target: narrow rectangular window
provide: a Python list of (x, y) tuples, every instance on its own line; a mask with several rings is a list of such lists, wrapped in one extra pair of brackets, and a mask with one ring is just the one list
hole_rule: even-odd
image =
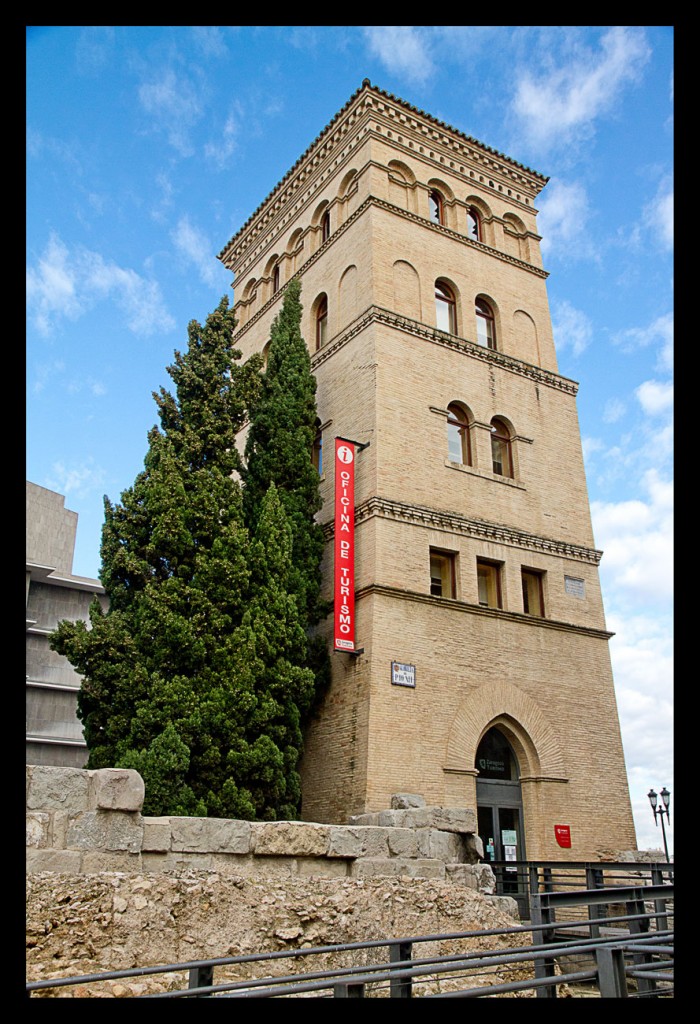
[(501, 592), (500, 567), (497, 563), (477, 559), (478, 602), (482, 606), (492, 608), (502, 608), (502, 596)]
[(544, 600), (543, 573), (533, 570), (521, 569), (523, 601), (523, 610), (527, 614), (544, 617)]
[(319, 429), (315, 437), (312, 452), (312, 462), (320, 477), (323, 473), (323, 460), (322, 433)]
[(431, 548), (430, 553), (430, 592), (432, 596), (452, 598), (456, 597), (455, 577), (455, 557), (453, 553), (437, 551)]

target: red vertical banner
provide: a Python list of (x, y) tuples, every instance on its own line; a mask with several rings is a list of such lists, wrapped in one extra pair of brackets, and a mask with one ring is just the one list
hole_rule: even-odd
[(355, 447), (337, 437), (335, 443), (335, 498), (334, 521), (335, 534), (334, 551), (334, 650), (345, 651), (355, 651), (355, 577), (354, 554), (354, 481)]

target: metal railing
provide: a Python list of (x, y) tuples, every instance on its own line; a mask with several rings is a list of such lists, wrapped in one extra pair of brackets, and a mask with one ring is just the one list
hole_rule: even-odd
[(509, 895), (516, 899), (522, 920), (529, 919), (530, 897), (539, 893), (566, 890), (586, 890), (635, 885), (661, 885), (674, 880), (674, 867), (673, 863), (659, 862), (642, 863), (632, 862), (519, 861), (497, 861), (489, 863), (496, 877), (496, 892), (500, 895)]
[[(71, 986), (101, 986), (130, 979), (164, 975), (167, 990), (145, 994), (142, 998), (224, 997), (229, 998), (290, 997), (345, 998), (472, 998), (514, 994), (528, 989), (538, 996), (553, 998), (560, 994), (561, 986), (587, 986), (600, 997), (667, 997), (673, 995), (673, 929), (666, 927), (673, 885), (628, 887), (611, 894), (610, 890), (560, 891), (533, 896), (531, 923), (520, 926), (358, 942), (185, 962), (31, 982), (26, 985), (28, 996), (54, 995)], [(592, 912), (583, 920), (590, 934), (567, 937), (567, 930), (580, 928), (581, 922), (556, 920), (565, 906), (599, 908), (606, 904), (625, 907), (625, 914), (609, 915), (605, 920), (621, 928), (614, 937), (600, 933), (600, 917)], [(428, 943), (438, 943), (440, 955), (428, 955)], [(329, 957), (346, 962), (323, 968)], [(321, 960), (317, 970), (312, 969), (315, 957)], [(417, 955), (422, 945), (426, 956)], [(491, 947), (483, 948), (488, 940), (493, 940)]]
[[(614, 988), (626, 984), (626, 976), (635, 978), (639, 995), (657, 995), (660, 984), (665, 989), (672, 974), (673, 956), (673, 931), (668, 922), (672, 920), (674, 888), (671, 884), (650, 885), (639, 884), (632, 886), (611, 886), (579, 891), (565, 890), (536, 893), (530, 897), (531, 924), (538, 929), (543, 943), (556, 945), (562, 929), (586, 930), (591, 942), (604, 944), (610, 952), (604, 967), (605, 983)], [(538, 978), (553, 977), (556, 972), (556, 953), (535, 960), (535, 973)], [(586, 921), (576, 920), (562, 921), (562, 911), (573, 908), (585, 908)], [(550, 997), (553, 993), (551, 988), (543, 988), (537, 995)], [(626, 957), (631, 958), (629, 970), (623, 969)], [(612, 912), (624, 907), (624, 914)], [(666, 957), (659, 965), (659, 953)]]

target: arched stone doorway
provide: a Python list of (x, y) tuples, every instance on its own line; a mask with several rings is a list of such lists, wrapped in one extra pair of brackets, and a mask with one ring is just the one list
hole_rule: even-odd
[(515, 864), (510, 868), (508, 863), (526, 859), (524, 822), (519, 763), (514, 750), (505, 734), (497, 726), (493, 726), (484, 734), (477, 748), (474, 767), (478, 772), (476, 784), (478, 831), (484, 846), (484, 859), (488, 862), (505, 862), (498, 874), (500, 892), (518, 898), (522, 887)]

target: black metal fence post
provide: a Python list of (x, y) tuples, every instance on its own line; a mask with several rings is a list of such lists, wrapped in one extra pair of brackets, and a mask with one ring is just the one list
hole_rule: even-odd
[(528, 897), (539, 892), (539, 873), (537, 865), (531, 863), (528, 868), (529, 876), (529, 892)]
[[(604, 878), (603, 871), (600, 867), (592, 865), (586, 865), (586, 888), (590, 890), (604, 888)], [(607, 908), (605, 904), (598, 904), (594, 903), (589, 908), (589, 917), (601, 919), (607, 917)], [(591, 938), (600, 938), (600, 925), (591, 923), (589, 933)]]
[[(390, 998), (412, 998), (412, 979), (409, 977), (392, 977), (390, 981)], [(403, 942), (401, 943), (394, 943), (389, 946), (389, 959), (392, 964), (412, 959), (412, 948), (413, 944), (410, 942)]]
[(620, 947), (601, 947), (595, 950), (598, 975), (598, 985), (601, 998), (619, 998), (628, 996), (624, 956), (624, 949)]
[[(188, 989), (213, 986), (214, 967), (210, 965), (203, 965), (189, 970)], [(201, 993), (202, 996), (211, 996), (210, 992), (205, 993)]]
[[(532, 925), (540, 925), (553, 923), (554, 913), (548, 902), (546, 893), (544, 894), (534, 894), (530, 896), (531, 920)], [(539, 957), (534, 960), (535, 976), (538, 979), (555, 977), (555, 962), (553, 957)], [(533, 942), (546, 943), (552, 942), (554, 935), (553, 930), (549, 928), (543, 928), (533, 932)], [(538, 998), (557, 998), (556, 985), (546, 985), (537, 988), (536, 994)], [(535, 934), (539, 935), (539, 939), (535, 939)]]
[[(666, 899), (658, 899), (654, 901), (657, 915), (656, 924), (656, 930), (668, 930), (668, 918), (666, 912)], [(664, 884), (663, 872), (658, 865), (653, 865), (651, 869), (651, 877), (652, 885), (660, 885)]]
[[(642, 888), (634, 897), (626, 901), (626, 914), (631, 915), (645, 915), (645, 908)], [(639, 920), (630, 920), (629, 925), (630, 936), (647, 935), (649, 931), (649, 918), (643, 918)], [(640, 976), (637, 980), (639, 994), (650, 994), (656, 991), (657, 986), (653, 979)], [(634, 953), (632, 958), (635, 965), (650, 963), (652, 959), (651, 955), (647, 953)]]
[(333, 998), (364, 998), (365, 994), (365, 988), (364, 984), (344, 983), (336, 983), (333, 987)]

